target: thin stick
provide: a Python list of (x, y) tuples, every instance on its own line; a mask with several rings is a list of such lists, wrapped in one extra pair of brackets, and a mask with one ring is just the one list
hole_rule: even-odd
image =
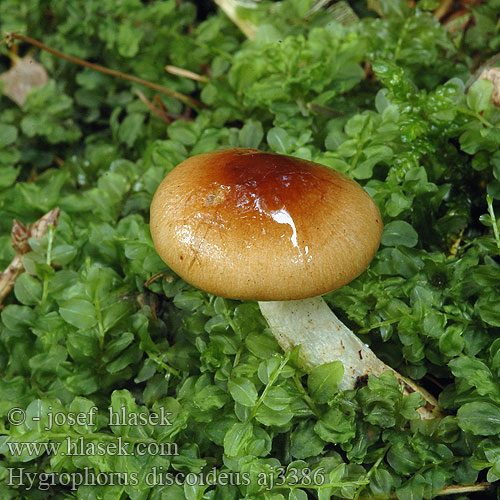
[(457, 238), (451, 246), (449, 250), (449, 254), (448, 257), (451, 258), (456, 256), (460, 245), (461, 244), (464, 231), (464, 229), (462, 229), (459, 233), (459, 234)]
[(56, 207), (43, 216), (31, 226), (25, 226), (17, 220), (13, 220), (13, 226), (11, 234), (12, 245), (16, 252), (16, 254), (4, 273), (0, 275), (0, 305), (14, 287), (15, 282), (19, 276), (24, 270), (22, 259), (24, 254), (30, 251), (29, 238), (38, 238), (42, 237), (51, 225), (56, 225), (60, 210), (58, 207)]
[[(158, 94), (155, 94), (155, 100), (158, 104), (159, 108), (162, 109), (166, 116), (171, 119), (174, 120), (180, 119), (186, 121), (194, 121), (194, 119), (190, 117), (170, 112), (167, 110), (163, 102)], [(186, 107), (185, 111), (190, 111), (190, 108)]]
[(441, 0), (440, 6), (435, 10), (433, 11), (433, 15), (438, 19), (440, 20), (446, 16), (450, 11), (453, 5), (453, 0)]
[(171, 65), (165, 66), (165, 70), (169, 73), (174, 75), (179, 76), (198, 81), (205, 83), (209, 81), (208, 77), (203, 76), (191, 71)]
[[(445, 487), (436, 493), (435, 497), (453, 495), (458, 495), (477, 492), (486, 491), (492, 488), (492, 484), (487, 482), (470, 485), (454, 485)], [(385, 497), (381, 497), (377, 496), (376, 498), (385, 498), (385, 500), (391, 500), (399, 498), (395, 492), (389, 496)], [(368, 500), (368, 498), (373, 498), (372, 496), (364, 495), (360, 497), (360, 500)]]
[(461, 495), (464, 493), (473, 493), (477, 491), (485, 491), (491, 489), (491, 483), (478, 483), (476, 484), (464, 485), (452, 486), (448, 486), (440, 491), (437, 495)]
[(135, 88), (135, 92), (139, 98), (148, 108), (152, 112), (156, 114), (161, 119), (165, 122), (167, 123), (171, 123), (171, 121), (165, 114), (162, 109), (157, 108), (142, 92)]
[(114, 70), (101, 65), (96, 64), (71, 56), (69, 56), (42, 43), (35, 39), (26, 36), (11, 32), (6, 35), (6, 40), (8, 44), (11, 39), (21, 40), (27, 43), (31, 44), (56, 56), (69, 61), (109, 75), (124, 79), (153, 89), (159, 92), (174, 98), (197, 109), (207, 108), (204, 104), (195, 99), (183, 94), (146, 80)]
[(162, 272), (158, 272), (153, 275), (147, 280), (142, 284), (146, 287), (147, 287), (157, 280), (161, 278), (165, 279), (166, 281), (170, 283), (174, 281), (174, 279), (170, 274)]
[(155, 93), (155, 100), (157, 103), (161, 112), (165, 115), (166, 119), (171, 121), (170, 115), (169, 114), (163, 102), (157, 93), (156, 95)]
[(252, 40), (256, 38), (257, 28), (251, 21), (244, 19), (240, 18), (237, 13), (237, 9), (239, 6), (236, 0), (213, 0), (216, 5), (218, 5), (229, 18), (243, 33), (248, 39)]
[(471, 485), (461, 485), (449, 486), (444, 488), (438, 492), (438, 495), (444, 496), (445, 495), (451, 495), (471, 493), (481, 491), (486, 491), (492, 487), (491, 483), (483, 482), (485, 483), (479, 483)]
[(495, 214), (493, 206), (493, 200), (491, 196), (487, 194), (486, 198), (493, 231), (495, 240), (499, 251), (499, 256), (500, 254), (500, 236)]

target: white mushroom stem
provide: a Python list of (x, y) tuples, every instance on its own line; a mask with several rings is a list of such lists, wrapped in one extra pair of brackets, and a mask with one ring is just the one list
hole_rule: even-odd
[(342, 362), (344, 367), (344, 376), (339, 385), (339, 389), (343, 390), (354, 389), (359, 378), (372, 374), (379, 376), (386, 371), (391, 370), (404, 386), (405, 393), (420, 392), (426, 401), (426, 405), (418, 410), (421, 418), (433, 418), (439, 415), (438, 401), (427, 391), (389, 367), (378, 358), (369, 347), (365, 344), (348, 328), (338, 318), (320, 296), (309, 299), (286, 301), (279, 301), (259, 302), (260, 309), (279, 344), (286, 352), (298, 345), (301, 345), (300, 356), (305, 369), (309, 369), (322, 364), (338, 360)]

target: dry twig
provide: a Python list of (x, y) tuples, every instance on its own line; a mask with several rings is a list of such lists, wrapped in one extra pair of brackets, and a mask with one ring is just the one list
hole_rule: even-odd
[(237, 0), (213, 0), (214, 2), (229, 18), (243, 33), (248, 39), (252, 40), (256, 38), (257, 31), (257, 27), (250, 20), (244, 19), (239, 16), (237, 11), (239, 7), (241, 7)]
[(453, 6), (453, 0), (441, 0), (440, 5), (436, 10), (434, 10), (433, 14), (436, 18), (440, 20), (447, 16), (451, 10)]
[(209, 81), (208, 77), (203, 76), (191, 71), (171, 65), (165, 66), (165, 70), (169, 73), (174, 75), (179, 76), (198, 81), (205, 83)]
[(485, 482), (483, 483), (479, 483), (471, 485), (459, 485), (449, 486), (442, 489), (438, 494), (442, 496), (449, 495), (459, 495), (483, 491), (486, 491), (492, 488), (492, 484)]
[(456, 257), (459, 247), (462, 241), (462, 238), (464, 233), (464, 229), (462, 229), (459, 233), (459, 234), (456, 240), (454, 241), (449, 250), (449, 254), (448, 256), (449, 258)]
[(32, 225), (25, 225), (14, 219), (11, 235), (12, 245), (16, 252), (16, 254), (4, 273), (0, 275), (0, 305), (13, 288), (16, 280), (24, 270), (22, 259), (24, 254), (30, 251), (29, 238), (38, 238), (42, 237), (51, 225), (55, 226), (60, 212), (60, 208), (56, 207), (43, 216)]
[(158, 116), (165, 122), (167, 123), (171, 123), (172, 121), (165, 112), (163, 108), (159, 108), (152, 103), (142, 92), (137, 89), (134, 90), (136, 94), (143, 103), (147, 106), (150, 111), (154, 113)]
[(163, 102), (158, 94), (155, 94), (155, 100), (157, 103), (160, 109), (165, 116), (170, 119), (172, 116), (168, 111), (165, 106)]
[(162, 272), (158, 272), (153, 275), (147, 280), (144, 282), (144, 286), (147, 287), (157, 280), (161, 278), (165, 279), (169, 283), (173, 282), (174, 279), (170, 274)]
[[(486, 482), (469, 485), (457, 485), (449, 486), (445, 487), (436, 493), (436, 497), (444, 496), (457, 495), (464, 495), (470, 493), (482, 492), (487, 491), (492, 489), (492, 484), (487, 482)], [(387, 500), (397, 499), (398, 497), (396, 493), (384, 498)], [(359, 500), (367, 500), (372, 497), (362, 495)]]
[(10, 44), (15, 40), (20, 40), (35, 46), (65, 60), (87, 67), (105, 74), (128, 80), (133, 82), (153, 89), (159, 92), (174, 98), (197, 109), (206, 108), (204, 104), (197, 100), (179, 92), (166, 88), (162, 86), (135, 76), (116, 71), (101, 65), (96, 64), (71, 56), (65, 54), (48, 46), (37, 40), (14, 32), (10, 32), (5, 35), (6, 44)]

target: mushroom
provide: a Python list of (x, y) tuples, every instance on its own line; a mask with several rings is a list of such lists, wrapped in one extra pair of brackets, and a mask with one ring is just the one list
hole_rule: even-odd
[(198, 288), (219, 296), (236, 299), (256, 300), (278, 343), (286, 350), (300, 345), (300, 359), (306, 369), (337, 360), (343, 363), (344, 375), (338, 387), (342, 390), (354, 388), (358, 380), (392, 370), (402, 383), (407, 393), (418, 390), (428, 402), (420, 411), (421, 417), (433, 417), (437, 410), (437, 401), (426, 391), (396, 372), (376, 357), (372, 350), (338, 319), (320, 296), (346, 284), (362, 273), (371, 261), (379, 245), (383, 226), (378, 208), (362, 187), (344, 175), (328, 167), (297, 158), (250, 149), (237, 148), (220, 150), (191, 157), (174, 168), (165, 178), (156, 191), (151, 206), (151, 233), (156, 250), (169, 267), (186, 281)]

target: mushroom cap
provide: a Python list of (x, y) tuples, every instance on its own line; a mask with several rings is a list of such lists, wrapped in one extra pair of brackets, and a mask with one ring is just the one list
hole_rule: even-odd
[(328, 167), (297, 158), (250, 149), (239, 148), (220, 150), (194, 156), (181, 163), (166, 176), (156, 191), (151, 206), (151, 233), (156, 250), (168, 266), (185, 280), (198, 288), (222, 297), (253, 300), (293, 300), (321, 295), (340, 287), (357, 277), (370, 263), (379, 245), (383, 226), (378, 208), (362, 187), (344, 175)]

